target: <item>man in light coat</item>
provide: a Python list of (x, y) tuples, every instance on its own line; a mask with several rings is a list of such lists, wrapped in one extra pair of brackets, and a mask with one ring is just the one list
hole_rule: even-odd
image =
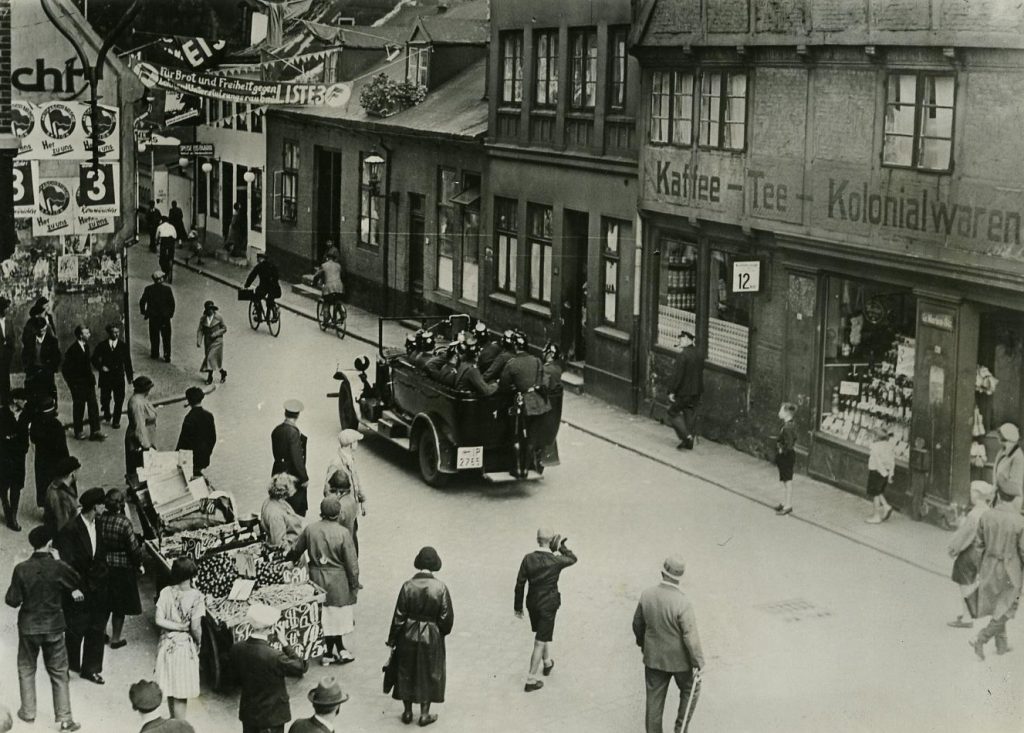
[(1017, 426), (1012, 423), (1004, 423), (998, 430), (1001, 446), (994, 463), (993, 482), (997, 489), (1008, 495), (1019, 495), (1024, 494), (1024, 451), (1020, 443), (1020, 432)]
[(1022, 498), (1021, 493), (1009, 494), (998, 488), (996, 505), (981, 516), (975, 544), (981, 554), (978, 576), (978, 617), (991, 616), (990, 622), (970, 643), (979, 659), (984, 660), (984, 647), (989, 639), (995, 638), (997, 655), (1009, 652), (1006, 634), (1006, 622), (1015, 615), (1024, 581), (1024, 518), (1020, 513)]
[(685, 571), (685, 563), (675, 556), (665, 559), (661, 572), (662, 582), (643, 591), (634, 615), (633, 629), (637, 644), (642, 649), (645, 668), (646, 694), (646, 733), (663, 733), (663, 712), (670, 680), (674, 679), (680, 691), (680, 700), (674, 733), (685, 733), (699, 694), (699, 680), (704, 661), (692, 605), (678, 585)]

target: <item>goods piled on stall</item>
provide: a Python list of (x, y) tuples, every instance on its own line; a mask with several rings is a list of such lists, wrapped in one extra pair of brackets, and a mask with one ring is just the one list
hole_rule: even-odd
[(249, 606), (254, 603), (261, 603), (280, 609), (284, 609), (300, 604), (316, 601), (320, 589), (307, 582), (302, 584), (279, 584), (269, 585), (254, 591), (246, 601), (230, 600), (227, 596), (217, 598), (207, 597), (207, 611), (215, 620), (229, 627), (234, 627), (244, 622)]

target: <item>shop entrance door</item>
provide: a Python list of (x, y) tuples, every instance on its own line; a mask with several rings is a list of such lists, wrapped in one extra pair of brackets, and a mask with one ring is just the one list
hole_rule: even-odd
[(798, 446), (809, 450), (809, 436), (816, 426), (815, 393), (816, 378), (815, 367), (817, 360), (810, 355), (816, 354), (816, 320), (818, 281), (814, 274), (790, 272), (788, 280), (786, 334), (785, 392), (784, 399), (797, 405), (798, 409), (794, 420), (797, 426)]
[(562, 348), (569, 362), (583, 362), (586, 358), (587, 296), (588, 287), (587, 278), (589, 219), (588, 213), (565, 210), (561, 259), (561, 331)]
[(317, 264), (323, 260), (328, 249), (333, 246), (340, 249), (341, 215), (341, 152), (317, 146), (314, 150), (315, 180), (315, 200), (313, 253)]
[(409, 301), (413, 314), (418, 315), (422, 312), (423, 297), (425, 230), (425, 204), (423, 194), (409, 193), (409, 233), (408, 237), (409, 277)]
[(919, 320), (916, 343), (917, 364), (914, 385), (912, 432), (915, 448), (923, 448), (926, 453), (912, 456), (912, 469), (926, 475), (926, 479), (915, 486), (915, 504), (923, 496), (931, 496), (943, 505), (952, 499), (950, 479), (955, 436), (953, 417), (958, 388), (958, 375), (956, 367), (957, 333), (959, 314), (956, 306), (943, 302), (934, 302), (922, 298), (918, 300)]
[(221, 165), (222, 170), (221, 191), (221, 214), (222, 236), (226, 241), (228, 234), (231, 220), (233, 213), (234, 175), (233, 177), (234, 167), (231, 163), (223, 162)]

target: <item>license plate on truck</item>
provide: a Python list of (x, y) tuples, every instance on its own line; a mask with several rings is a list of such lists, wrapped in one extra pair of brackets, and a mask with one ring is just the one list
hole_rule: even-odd
[(457, 447), (457, 460), (456, 467), (458, 470), (479, 468), (483, 468), (483, 446), (472, 446), (468, 447)]

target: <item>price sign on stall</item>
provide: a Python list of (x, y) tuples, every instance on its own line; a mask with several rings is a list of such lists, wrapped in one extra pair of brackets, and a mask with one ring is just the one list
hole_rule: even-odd
[(761, 260), (755, 260), (745, 261), (735, 260), (733, 264), (732, 291), (735, 293), (756, 293), (761, 291)]

